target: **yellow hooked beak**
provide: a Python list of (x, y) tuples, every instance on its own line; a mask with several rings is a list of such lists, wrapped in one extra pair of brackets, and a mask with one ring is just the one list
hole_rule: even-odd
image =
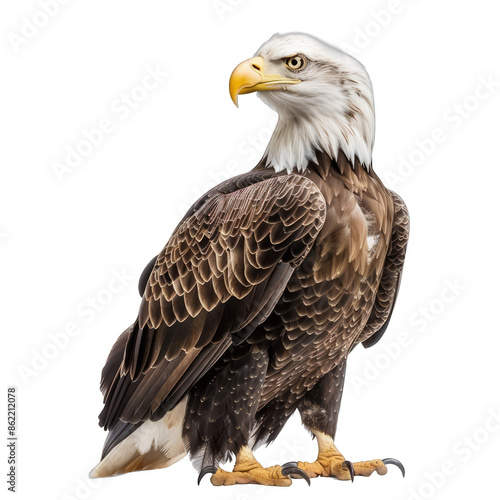
[(229, 90), (231, 98), (238, 108), (238, 95), (251, 93), (256, 91), (271, 90), (276, 90), (280, 88), (282, 84), (296, 84), (301, 82), (301, 80), (287, 78), (280, 75), (264, 74), (264, 66), (265, 60), (261, 57), (254, 57), (239, 64), (232, 72), (229, 83)]

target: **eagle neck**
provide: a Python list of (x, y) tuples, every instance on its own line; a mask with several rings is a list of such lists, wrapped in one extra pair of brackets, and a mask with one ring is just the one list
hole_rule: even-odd
[(327, 154), (332, 160), (337, 160), (341, 152), (353, 166), (358, 162), (368, 170), (372, 160), (372, 153), (375, 131), (375, 122), (373, 101), (367, 98), (355, 104), (336, 104), (331, 101), (321, 106), (301, 106), (277, 109), (279, 116), (277, 124), (264, 154), (265, 164), (278, 172), (284, 170), (289, 173), (293, 171), (304, 172), (311, 162), (319, 163), (318, 152)]

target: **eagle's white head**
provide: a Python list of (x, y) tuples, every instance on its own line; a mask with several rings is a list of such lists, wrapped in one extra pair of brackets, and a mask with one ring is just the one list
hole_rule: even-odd
[(267, 165), (279, 170), (305, 170), (309, 161), (316, 161), (315, 151), (323, 151), (335, 160), (340, 149), (354, 165), (355, 156), (365, 168), (370, 168), (375, 129), (374, 104), (371, 82), (365, 69), (361, 63), (339, 49), (331, 46), (312, 36), (300, 33), (276, 34), (261, 46), (254, 57), (238, 65), (232, 73), (230, 81), (230, 94), (236, 105), (238, 95), (257, 91), (260, 98), (279, 114), (279, 119), (264, 156)]

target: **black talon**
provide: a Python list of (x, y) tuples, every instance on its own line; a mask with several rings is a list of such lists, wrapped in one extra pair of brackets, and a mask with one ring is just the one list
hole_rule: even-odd
[(199, 486), (202, 479), (207, 473), (211, 473), (213, 474), (217, 472), (217, 467), (211, 466), (207, 466), (202, 469), (198, 477), (198, 484)]
[(353, 464), (349, 461), (345, 460), (347, 461), (344, 461), (343, 466), (344, 467), (348, 469), (350, 473), (352, 483), (354, 480), (354, 478), (355, 476)]
[(285, 477), (286, 476), (293, 474), (301, 476), (302, 478), (306, 480), (309, 486), (310, 486), (310, 479), (306, 472), (302, 469), (298, 467), (298, 463), (296, 462), (289, 462), (282, 465), (282, 473)]
[(403, 465), (399, 460), (392, 458), (387, 458), (382, 460), (382, 462), (386, 465), (390, 464), (394, 465), (398, 467), (402, 473), (403, 477), (405, 477), (405, 469)]

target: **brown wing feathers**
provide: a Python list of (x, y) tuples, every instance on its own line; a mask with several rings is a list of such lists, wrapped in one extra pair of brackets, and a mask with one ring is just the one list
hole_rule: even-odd
[(128, 332), (123, 362), (117, 367), (117, 353), (113, 354), (103, 371), (103, 387), (105, 391), (105, 407), (100, 416), (101, 426), (110, 427), (119, 419), (136, 422), (152, 417), (158, 418), (175, 405), (192, 385), (211, 367), (233, 341), (240, 342), (268, 315), (281, 295), (293, 270), (306, 256), (323, 224), (325, 216), (325, 202), (317, 187), (309, 179), (296, 175), (270, 177), (268, 172), (252, 172), (231, 180), (208, 193), (204, 200), (197, 202), (176, 230), (166, 246), (156, 259), (144, 291), (138, 319)]
[[(287, 176), (268, 180), (211, 200), (203, 210), (199, 210), (180, 226), (158, 258), (149, 280), (139, 312), (138, 324), (130, 336), (122, 369), (123, 374), (130, 372), (133, 379), (151, 367), (164, 355), (170, 360), (175, 359), (183, 349), (188, 351), (194, 347), (202, 348), (215, 338), (221, 316), (220, 306), (233, 297), (242, 300), (253, 291), (255, 286), (267, 279), (280, 260), (291, 261), (300, 259), (300, 255), (286, 258), (285, 251), (295, 240), (305, 236), (318, 224), (321, 195), (317, 193), (314, 207), (309, 198), (314, 185), (300, 176)], [(311, 241), (299, 244), (303, 253)]]

